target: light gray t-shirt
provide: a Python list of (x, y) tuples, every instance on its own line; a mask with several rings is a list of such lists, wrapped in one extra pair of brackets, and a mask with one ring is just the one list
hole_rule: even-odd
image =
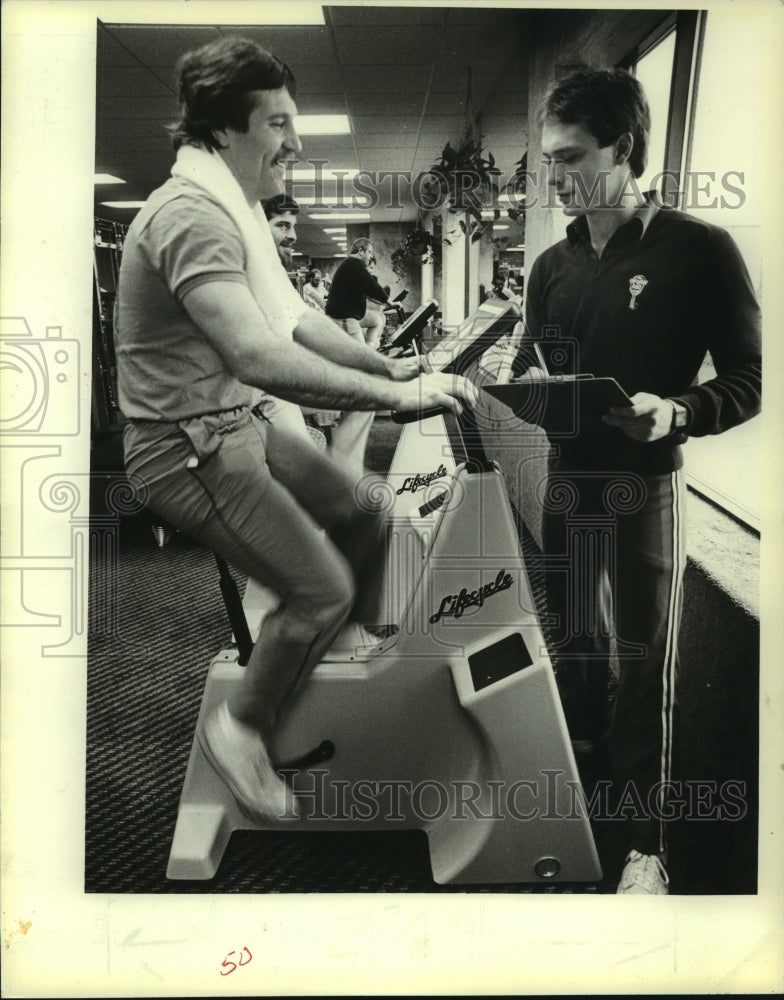
[(123, 249), (117, 300), (116, 348), (120, 405), (126, 418), (174, 422), (207, 413), (255, 403), (260, 394), (230, 373), (221, 358), (181, 305), (186, 291), (211, 280), (234, 281), (247, 285), (245, 248), (236, 225), (220, 203), (185, 180), (173, 178), (152, 194), (131, 225)]

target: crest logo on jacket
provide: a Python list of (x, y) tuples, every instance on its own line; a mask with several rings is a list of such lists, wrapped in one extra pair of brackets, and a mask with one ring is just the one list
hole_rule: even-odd
[(629, 281), (629, 289), (631, 297), (629, 304), (629, 309), (634, 310), (638, 308), (637, 298), (642, 292), (648, 283), (648, 279), (643, 274), (639, 274), (632, 277)]

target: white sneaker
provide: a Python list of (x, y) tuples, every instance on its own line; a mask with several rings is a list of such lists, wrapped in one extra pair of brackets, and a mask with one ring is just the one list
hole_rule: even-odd
[(627, 856), (625, 866), (617, 890), (617, 894), (642, 894), (665, 895), (669, 894), (669, 879), (665, 868), (659, 856), (654, 854), (642, 854), (633, 849)]
[(250, 819), (260, 823), (296, 818), (299, 814), (296, 798), (290, 788), (276, 772), (272, 765), (262, 738), (256, 730), (233, 718), (225, 701), (208, 715), (198, 733), (198, 741), (206, 758), (231, 791), (240, 806)]

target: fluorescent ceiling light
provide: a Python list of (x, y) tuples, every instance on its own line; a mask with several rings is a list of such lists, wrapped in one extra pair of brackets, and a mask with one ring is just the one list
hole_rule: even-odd
[(338, 220), (343, 219), (354, 222), (370, 222), (370, 217), (369, 213), (356, 211), (356, 212), (324, 213), (309, 213), (308, 218), (315, 221), (334, 220)]
[(323, 229), (323, 232), (330, 234), (345, 234), (346, 230), (345, 225), (339, 227), (327, 227)]
[(103, 206), (112, 208), (123, 209), (139, 208), (145, 205), (146, 201), (106, 201), (101, 203)]
[(123, 184), (127, 183), (123, 179), (107, 173), (96, 173), (94, 176), (94, 185), (119, 184)]
[(494, 231), (504, 231), (509, 229), (511, 227), (508, 225), (494, 225), (493, 227)]
[(329, 135), (350, 134), (350, 128), (348, 116), (344, 114), (335, 114), (331, 115), (299, 115), (294, 120), (295, 130), (301, 135)]

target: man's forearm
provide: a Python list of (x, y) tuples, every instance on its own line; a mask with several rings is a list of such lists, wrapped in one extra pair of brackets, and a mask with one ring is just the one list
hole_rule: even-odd
[[(396, 409), (400, 403), (400, 390), (393, 381), (343, 365), (336, 364), (296, 343), (288, 342), (266, 350), (263, 365), (249, 364), (243, 375), (242, 380), (281, 398), (305, 406), (344, 410), (367, 410)], [(355, 343), (339, 329), (339, 333), (350, 345)]]
[[(387, 364), (376, 370), (381, 377), (350, 365), (348, 358), (358, 359), (373, 352), (355, 343), (330, 321), (303, 305), (297, 328), (312, 348), (276, 335), (268, 328), (248, 288), (238, 283), (216, 281), (202, 283), (189, 290), (183, 301), (186, 310), (224, 362), (226, 369), (242, 382), (298, 404), (333, 409), (381, 410), (398, 408), (406, 393), (400, 383), (390, 379)], [(328, 351), (318, 349), (319, 335), (323, 344), (332, 345)], [(339, 364), (330, 359), (330, 353), (346, 361)]]
[(294, 338), (297, 343), (317, 355), (339, 366), (351, 368), (370, 374), (384, 377), (388, 376), (388, 366), (384, 356), (354, 339), (339, 327), (326, 315), (311, 311), (302, 315), (294, 331)]

